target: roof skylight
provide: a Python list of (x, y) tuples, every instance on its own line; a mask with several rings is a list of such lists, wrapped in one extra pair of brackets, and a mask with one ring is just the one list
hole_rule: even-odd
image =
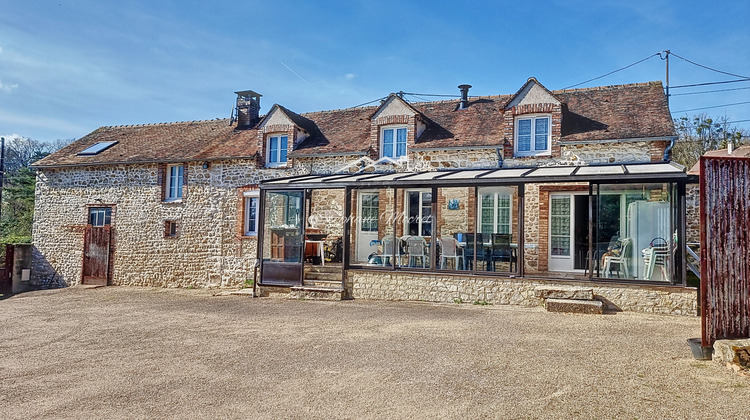
[(76, 154), (80, 156), (85, 156), (96, 155), (118, 143), (118, 141), (106, 141), (102, 142), (98, 142), (82, 151)]

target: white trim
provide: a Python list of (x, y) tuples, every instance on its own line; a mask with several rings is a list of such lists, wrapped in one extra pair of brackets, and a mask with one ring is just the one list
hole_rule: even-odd
[(246, 197), (259, 197), (260, 195), (260, 190), (258, 189), (254, 189), (256, 190), (251, 190), (243, 192), (243, 196)]
[[(401, 160), (406, 158), (408, 154), (408, 125), (388, 125), (386, 126), (381, 126), (380, 131), (379, 142), (380, 158), (388, 158), (396, 160)], [(387, 130), (393, 130), (393, 156), (388, 157), (384, 155), (384, 132)], [(401, 129), (406, 130), (406, 135), (404, 147), (404, 154), (401, 156), (395, 156), (397, 152), (397, 132)]]
[[(288, 152), (289, 138), (288, 134), (284, 133), (278, 133), (274, 134), (266, 134), (266, 167), (282, 167), (287, 165), (288, 161)], [(273, 138), (279, 139), (279, 142), (277, 150), (276, 160), (274, 161), (271, 160), (271, 142)], [(282, 148), (280, 143), (282, 138), (286, 138), (287, 147), (286, 147), (283, 161), (281, 161), (281, 156)]]
[[(525, 115), (516, 116), (514, 120), (514, 157), (545, 156), (551, 156), (551, 145), (552, 119), (551, 114), (523, 114)], [(548, 120), (547, 131), (547, 148), (543, 150), (535, 150), (535, 131), (536, 127), (535, 120), (545, 118)], [(518, 140), (519, 132), (519, 123), (523, 120), (531, 120), (530, 151), (518, 151), (519, 142)]]

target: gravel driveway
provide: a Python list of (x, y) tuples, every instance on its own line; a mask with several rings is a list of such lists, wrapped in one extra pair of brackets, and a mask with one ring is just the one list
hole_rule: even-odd
[(66, 289), (26, 293), (0, 301), (0, 418), (446, 418), (750, 418), (750, 381), (712, 362), (693, 361), (685, 339), (700, 336), (699, 318), (623, 313), (602, 316), (549, 313), (540, 308), (362, 301), (322, 302), (216, 296), (207, 291), (119, 287), (97, 288), (72, 287)]

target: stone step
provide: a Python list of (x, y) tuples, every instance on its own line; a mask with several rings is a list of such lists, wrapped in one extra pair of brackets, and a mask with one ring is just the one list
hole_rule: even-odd
[(342, 275), (340, 271), (335, 273), (323, 272), (304, 272), (304, 279), (317, 280), (323, 280), (336, 281), (341, 282)]
[(550, 298), (545, 301), (545, 307), (548, 312), (565, 312), (591, 314), (604, 314), (604, 305), (602, 301), (596, 300), (574, 299), (562, 299)]
[(340, 276), (343, 270), (341, 266), (333, 266), (329, 265), (325, 266), (319, 265), (305, 265), (304, 269), (305, 273), (335, 273)]
[(341, 280), (311, 279), (306, 278), (303, 282), (303, 286), (318, 287), (328, 288), (335, 289), (341, 288)]
[(535, 289), (535, 297), (542, 299), (565, 299), (588, 300), (593, 300), (594, 298), (593, 289), (567, 286), (537, 286)]
[(344, 290), (340, 287), (336, 289), (325, 287), (293, 286), (290, 291), (289, 298), (292, 299), (319, 300), (333, 301), (344, 300)]

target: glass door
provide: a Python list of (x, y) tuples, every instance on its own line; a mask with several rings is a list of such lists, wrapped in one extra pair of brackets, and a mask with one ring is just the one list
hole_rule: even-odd
[(262, 252), (261, 284), (270, 285), (292, 285), (301, 284), (302, 280), (304, 239), (303, 221), (305, 217), (304, 210), (304, 191), (267, 191), (265, 195), (265, 202), (263, 207), (264, 217)]

